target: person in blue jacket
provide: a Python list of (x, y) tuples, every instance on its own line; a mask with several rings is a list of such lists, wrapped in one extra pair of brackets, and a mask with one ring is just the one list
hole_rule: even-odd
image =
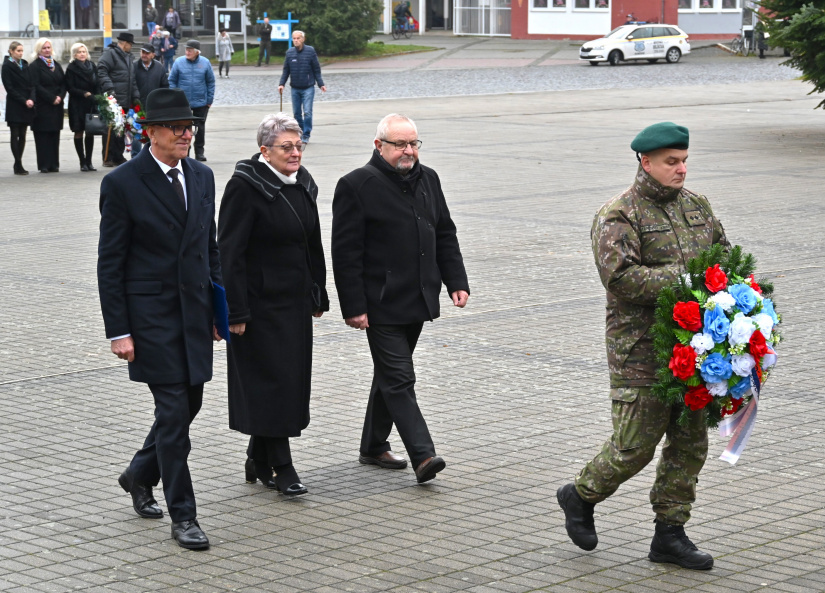
[(168, 78), (170, 88), (181, 88), (185, 93), (194, 114), (201, 122), (197, 130), (194, 143), (196, 160), (203, 162), (207, 160), (204, 154), (205, 138), (205, 121), (214, 98), (215, 88), (215, 79), (211, 64), (208, 60), (200, 55), (200, 42), (196, 40), (188, 40), (185, 45), (185, 59), (175, 60)]
[(293, 47), (287, 50), (282, 74), (279, 84), (279, 93), (283, 92), (287, 79), (290, 78), (292, 104), (294, 117), (302, 129), (302, 138), (303, 144), (309, 142), (312, 129), (312, 112), (314, 97), (314, 87), (316, 82), (323, 93), (327, 90), (322, 78), (320, 64), (316, 53), (313, 47), (305, 44), (305, 36), (303, 31), (295, 30), (292, 35)]

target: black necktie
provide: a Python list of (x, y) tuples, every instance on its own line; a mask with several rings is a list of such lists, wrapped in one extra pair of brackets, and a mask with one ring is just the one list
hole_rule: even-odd
[(177, 169), (173, 168), (166, 173), (172, 180), (172, 185), (180, 200), (181, 205), (183, 206), (184, 210), (187, 210), (186, 205), (186, 201), (183, 187), (178, 176), (179, 172)]

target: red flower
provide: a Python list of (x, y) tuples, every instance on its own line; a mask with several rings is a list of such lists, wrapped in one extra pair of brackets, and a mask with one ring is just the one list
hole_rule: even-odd
[(721, 408), (721, 416), (723, 417), (731, 415), (737, 412), (744, 400), (744, 398), (737, 399), (733, 398), (730, 398), (730, 402)]
[(762, 290), (761, 288), (756, 281), (753, 274), (751, 274), (748, 278), (750, 287), (756, 292), (760, 294), (762, 294)]
[(757, 362), (767, 353), (769, 348), (761, 331), (758, 330), (753, 332), (749, 340), (749, 350), (751, 355), (755, 358)]
[(695, 374), (696, 369), (695, 365), (696, 359), (696, 353), (692, 347), (679, 344), (673, 346), (673, 355), (668, 365), (675, 377), (681, 380), (687, 380)]
[(693, 300), (688, 302), (677, 302), (673, 311), (673, 318), (682, 328), (696, 332), (702, 328), (702, 319), (700, 313), (700, 308), (698, 303)]
[(704, 385), (701, 385), (689, 388), (684, 398), (685, 404), (693, 411), (695, 411), (703, 408), (712, 401), (713, 397)]
[(715, 293), (725, 289), (727, 285), (727, 276), (720, 268), (719, 263), (710, 268), (707, 269), (705, 275), (705, 286), (713, 293)]

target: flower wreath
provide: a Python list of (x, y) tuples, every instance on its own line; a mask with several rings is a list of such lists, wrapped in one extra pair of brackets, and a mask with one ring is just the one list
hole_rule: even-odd
[(772, 298), (773, 286), (764, 279), (756, 280), (753, 275), (756, 265), (756, 259), (736, 245), (727, 252), (721, 245), (715, 245), (687, 263), (687, 273), (671, 286), (663, 288), (658, 296), (652, 333), (657, 367), (657, 381), (652, 388), (652, 393), (668, 404), (683, 403), (685, 407), (678, 423), (687, 423), (690, 412), (705, 408), (708, 427), (717, 427), (722, 419), (735, 413), (752, 398), (754, 384), (757, 390), (766, 380), (777, 359), (773, 346), (781, 341), (777, 329), (782, 317), (776, 313)]
[(105, 93), (100, 95), (94, 95), (101, 118), (116, 136), (123, 136), (125, 129), (125, 120), (123, 110), (117, 102), (116, 98), (112, 95)]

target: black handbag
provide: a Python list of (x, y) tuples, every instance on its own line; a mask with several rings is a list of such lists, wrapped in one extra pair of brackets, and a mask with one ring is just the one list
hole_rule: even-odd
[(84, 126), (85, 134), (97, 135), (101, 136), (107, 134), (108, 127), (98, 112), (91, 112), (86, 114), (85, 113)]

